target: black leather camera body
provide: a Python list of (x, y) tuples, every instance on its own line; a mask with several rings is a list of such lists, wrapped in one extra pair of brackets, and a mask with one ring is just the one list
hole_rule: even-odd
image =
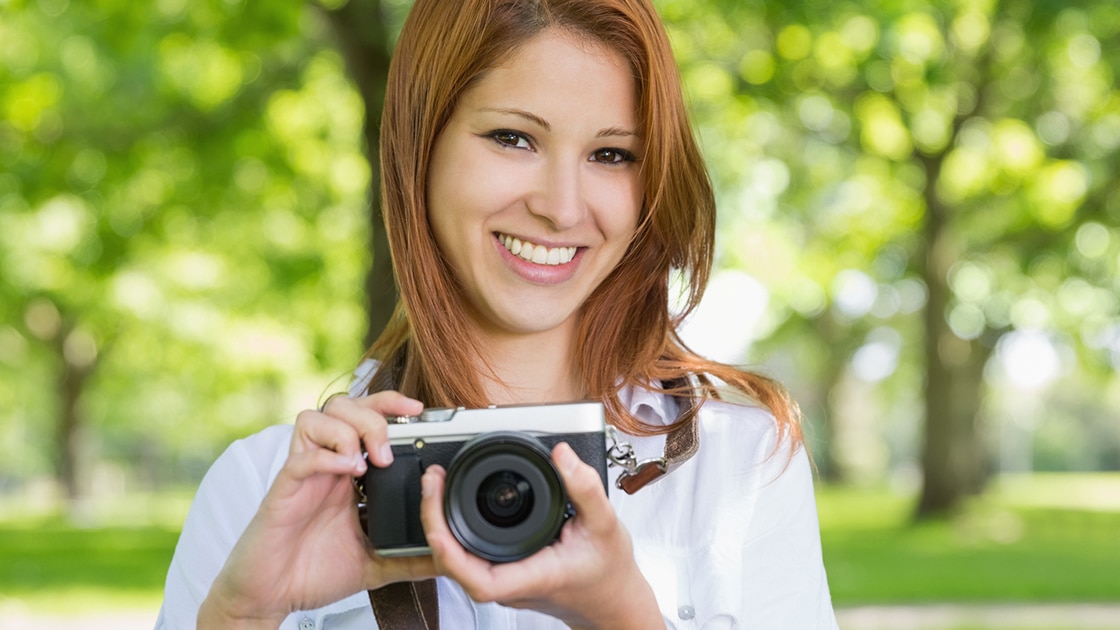
[(368, 537), (380, 555), (388, 557), (430, 554), (419, 516), (421, 494), (420, 479), (426, 467), (437, 463), (447, 470), (444, 493), (444, 513), (452, 533), (469, 552), (496, 563), (523, 559), (557, 539), (561, 528), (575, 513), (551, 457), (551, 449), (560, 442), (567, 442), (582, 460), (595, 468), (607, 489), (605, 420), (602, 404), (594, 402), (499, 406), (480, 409), (429, 408), (417, 417), (389, 417), (388, 436), (395, 460), (388, 468), (369, 467), (363, 481), (367, 504)]

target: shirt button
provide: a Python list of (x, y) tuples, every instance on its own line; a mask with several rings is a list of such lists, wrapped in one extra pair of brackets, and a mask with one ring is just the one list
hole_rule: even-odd
[(305, 617), (298, 623), (299, 630), (314, 630), (315, 626), (315, 622), (309, 617)]
[(695, 611), (693, 607), (689, 605), (683, 605), (678, 608), (678, 617), (682, 620), (692, 620), (695, 616)]

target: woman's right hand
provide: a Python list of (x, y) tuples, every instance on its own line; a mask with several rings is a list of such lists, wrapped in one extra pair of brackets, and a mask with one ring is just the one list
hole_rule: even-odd
[(387, 439), (386, 416), (419, 414), (423, 403), (389, 391), (354, 399), (338, 396), (329, 400), (322, 411), (304, 411), (297, 417), (288, 458), (247, 528), (234, 547), (199, 611), (198, 627), (277, 627), (290, 612), (317, 608), (360, 591), (377, 588), (391, 582), (419, 580), (436, 575), (431, 556), (388, 559), (377, 555), (359, 525), (352, 479), (366, 472), (366, 462), (362, 455), (363, 443), (374, 466), (386, 467), (393, 461)]
[(451, 532), (442, 508), (447, 474), (441, 466), (430, 466), (422, 478), (423, 490), (421, 517), (436, 569), (459, 584), (475, 602), (496, 602), (509, 607), (536, 610), (557, 618), (574, 628), (643, 629), (665, 627), (654, 592), (636, 562), (630, 534), (613, 509), (598, 473), (594, 468), (581, 460), (568, 444), (561, 443), (552, 450), (552, 457), (576, 514), (563, 525), (558, 540), (524, 559), (507, 563), (492, 563), (467, 551)]

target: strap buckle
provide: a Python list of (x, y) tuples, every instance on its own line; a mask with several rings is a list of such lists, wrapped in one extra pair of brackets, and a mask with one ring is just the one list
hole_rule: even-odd
[(610, 445), (607, 452), (607, 458), (611, 467), (619, 466), (623, 469), (616, 479), (615, 486), (629, 494), (632, 494), (668, 471), (669, 463), (666, 457), (657, 457), (638, 461), (631, 444), (620, 441), (617, 430), (613, 426), (607, 425), (607, 435)]

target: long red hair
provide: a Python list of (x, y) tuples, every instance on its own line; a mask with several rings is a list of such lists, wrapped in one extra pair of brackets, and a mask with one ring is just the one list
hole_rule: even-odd
[[(369, 390), (393, 387), (432, 406), (486, 407), (478, 365), (482, 352), (453, 273), (441, 257), (428, 222), (425, 191), (432, 148), (464, 90), (545, 28), (562, 28), (619, 52), (633, 69), (638, 93), (638, 122), (644, 142), (641, 176), (645, 194), (639, 228), (621, 262), (590, 297), (581, 311), (574, 355), (585, 392), (605, 405), (610, 421), (625, 432), (640, 434), (664, 432), (669, 428), (648, 426), (631, 415), (618, 400), (621, 386), (646, 387), (673, 395), (719, 398), (710, 377), (738, 389), (770, 409), (777, 419), (779, 432), (796, 444), (802, 439), (797, 409), (782, 387), (764, 376), (705, 359), (690, 351), (676, 334), (677, 326), (699, 303), (710, 274), (714, 246), (715, 202), (709, 177), (689, 123), (678, 73), (667, 36), (649, 0), (417, 0), (402, 30), (390, 69), (381, 127), (382, 200), (393, 263), (401, 297), (390, 322), (366, 355), (382, 362)], [(688, 278), (684, 309), (674, 315), (669, 308), (669, 274), (675, 268)], [(700, 393), (680, 384), (687, 374), (703, 375)]]

